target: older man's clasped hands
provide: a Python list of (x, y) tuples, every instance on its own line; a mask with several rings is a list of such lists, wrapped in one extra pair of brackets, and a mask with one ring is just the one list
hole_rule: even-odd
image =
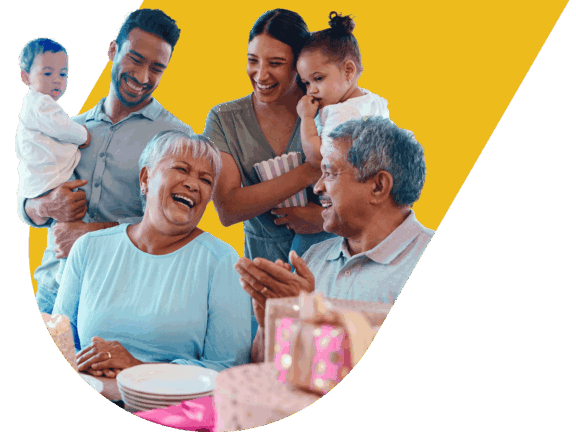
[(241, 277), (240, 282), (245, 291), (252, 297), (254, 312), (259, 325), (263, 328), (264, 324), (265, 303), (268, 299), (298, 296), (301, 291), (309, 293), (315, 290), (314, 276), (303, 259), (291, 250), (289, 257), (290, 261), (294, 267), (296, 273), (292, 273), (290, 265), (280, 260), (274, 263), (264, 258), (256, 258), (252, 261), (247, 258), (240, 258), (234, 267)]

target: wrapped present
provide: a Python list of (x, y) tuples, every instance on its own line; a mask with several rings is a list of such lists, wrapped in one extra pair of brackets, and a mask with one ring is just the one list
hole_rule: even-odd
[(307, 407), (319, 399), (318, 395), (289, 386), (276, 380), (277, 372), (274, 362), (242, 365), (230, 368), (221, 372), (216, 379), (216, 386), (214, 392), (214, 410), (216, 414), (216, 423), (215, 432), (223, 432), (245, 430), (266, 425), (287, 417)]
[[(289, 318), (300, 319), (300, 310), (299, 297), (290, 297), (278, 299), (268, 299), (266, 303), (264, 336), (265, 338), (265, 362), (275, 362), (275, 346), (277, 330), (277, 326), (280, 325), (281, 318)], [(376, 329), (380, 327), (384, 321), (392, 305), (391, 303), (378, 303), (337, 299), (323, 299), (323, 307), (349, 310), (358, 312), (367, 320), (370, 326)]]
[(66, 316), (57, 314), (51, 315), (46, 313), (42, 313), (42, 317), (49, 332), (54, 341), (66, 359), (77, 372), (78, 370), (76, 360), (76, 355), (74, 341), (69, 318)]
[(341, 381), (358, 362), (368, 348), (377, 332), (378, 327), (372, 327), (367, 319), (357, 311), (333, 307), (329, 302), (325, 302), (320, 292), (310, 294), (301, 293), (299, 299), (299, 318), (281, 318), (276, 321), (275, 365), (279, 371), (278, 380), (320, 394), (325, 394)]
[[(261, 181), (266, 181), (284, 174), (302, 164), (303, 161), (301, 152), (291, 152), (290, 153), (281, 155), (271, 159), (257, 163), (254, 166), (256, 173)], [(277, 208), (293, 207), (298, 206), (306, 206), (308, 202), (306, 192), (307, 191), (303, 190), (297, 193), (278, 205)]]

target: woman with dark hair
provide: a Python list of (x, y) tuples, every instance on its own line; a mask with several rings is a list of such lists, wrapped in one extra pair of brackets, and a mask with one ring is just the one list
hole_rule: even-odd
[[(334, 236), (323, 231), (322, 209), (310, 186), (320, 178), (320, 170), (305, 162), (294, 169), (278, 177), (261, 182), (254, 168), (254, 164), (292, 152), (303, 152), (300, 137), (300, 122), (296, 109), (298, 102), (305, 93), (299, 83), (296, 68), (296, 60), (309, 35), (307, 25), (297, 13), (282, 9), (277, 9), (264, 13), (255, 23), (249, 35), (247, 72), (254, 90), (252, 94), (240, 99), (219, 105), (213, 108), (208, 115), (204, 132), (222, 152), (223, 162), (222, 176), (215, 194), (214, 202), (222, 224), (228, 226), (244, 221), (245, 241), (245, 255), (249, 258), (263, 257), (272, 261), (281, 260), (286, 262), (295, 237), (310, 245)], [(275, 208), (282, 202), (308, 186), (308, 203), (305, 207)]]

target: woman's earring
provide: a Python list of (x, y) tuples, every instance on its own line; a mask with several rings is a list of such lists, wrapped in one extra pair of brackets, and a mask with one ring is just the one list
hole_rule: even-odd
[(143, 188), (141, 190), (141, 195), (145, 195), (146, 194), (146, 190), (147, 189)]

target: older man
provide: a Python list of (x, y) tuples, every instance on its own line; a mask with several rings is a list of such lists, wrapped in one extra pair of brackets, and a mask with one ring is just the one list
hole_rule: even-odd
[[(48, 247), (34, 276), (38, 283), (37, 302), (42, 312), (51, 313), (59, 286), (56, 280), (61, 258), (66, 257), (75, 241), (86, 232), (107, 228), (122, 223), (139, 222), (142, 215), (140, 195), (138, 161), (141, 153), (150, 139), (158, 133), (167, 130), (180, 130), (191, 134), (192, 129), (177, 119), (160, 105), (152, 96), (170, 60), (180, 33), (175, 21), (159, 10), (142, 9), (131, 13), (122, 26), (116, 39), (109, 47), (108, 56), (113, 63), (109, 93), (93, 109), (73, 119), (78, 123), (86, 126), (92, 136), (91, 145), (83, 151), (75, 173), (78, 180), (68, 182), (56, 188), (46, 195), (33, 199), (19, 200), (19, 212), (21, 219), (33, 226), (40, 227), (50, 226), (48, 237)], [(89, 224), (81, 220), (85, 214), (89, 214)]]
[(243, 257), (236, 265), (244, 289), (252, 296), (259, 327), (253, 346), (253, 361), (261, 361), (263, 356), (263, 313), (266, 299), (297, 295), (299, 291), (322, 291), (327, 297), (345, 299), (393, 303), (413, 270), (434, 232), (424, 227), (417, 221), (411, 206), (419, 198), (426, 174), (423, 150), (411, 132), (398, 128), (391, 120), (378, 117), (366, 117), (344, 123), (330, 133), (331, 143), (322, 147), (322, 176), (314, 188), (323, 206), (324, 230), (341, 236), (312, 246), (301, 259), (292, 252), (290, 258), (296, 273), (290, 273), (288, 264), (279, 262), (273, 263), (257, 257), (253, 262)]

